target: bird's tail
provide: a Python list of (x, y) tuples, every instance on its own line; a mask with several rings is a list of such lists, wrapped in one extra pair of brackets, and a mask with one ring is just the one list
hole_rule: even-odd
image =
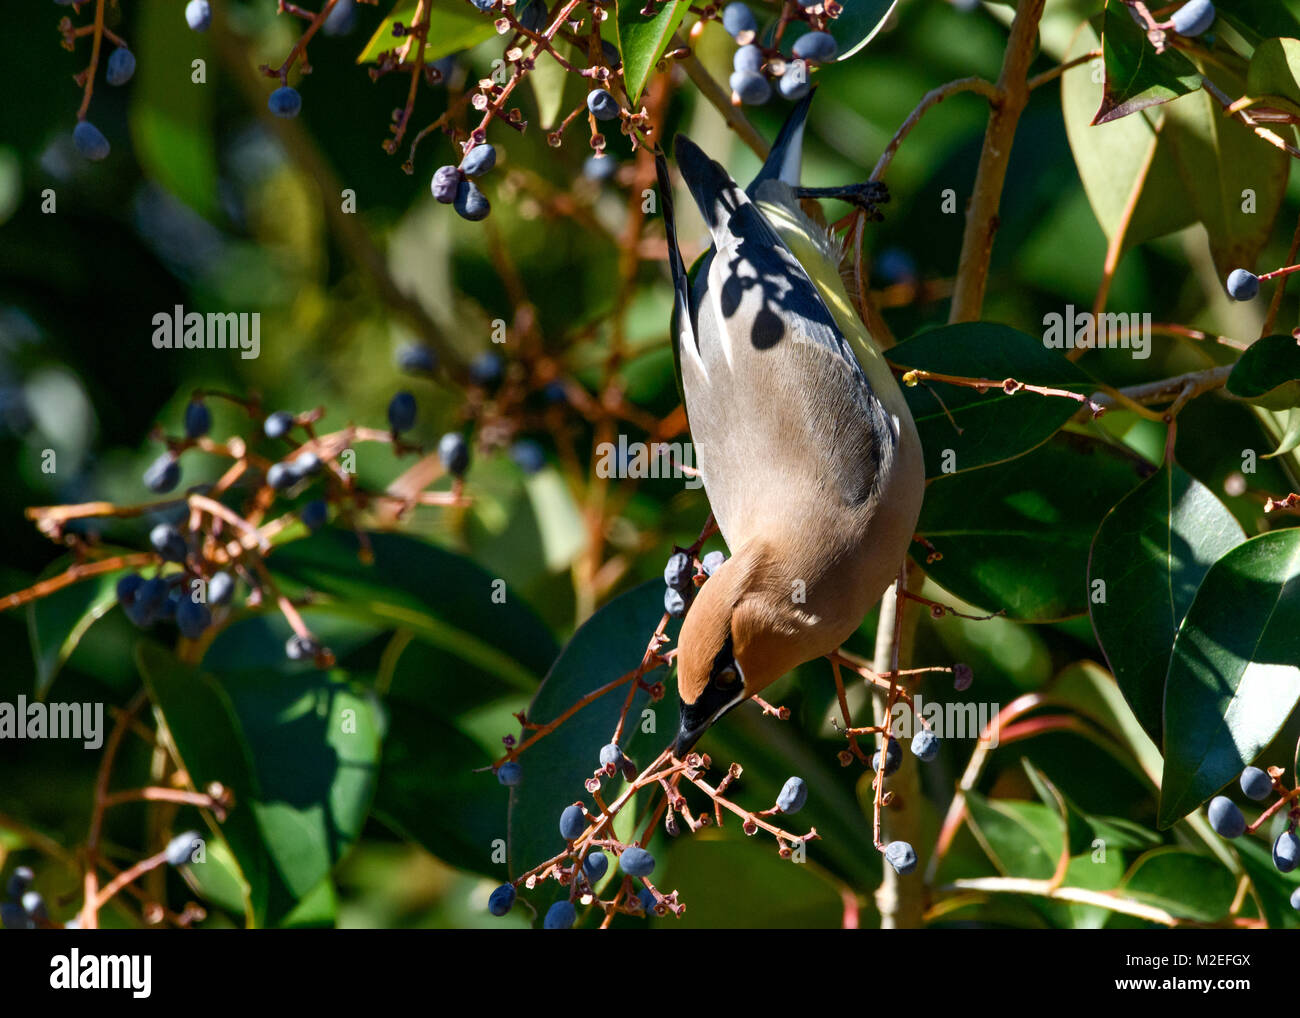
[(751, 198), (757, 196), (759, 186), (767, 180), (778, 180), (793, 188), (800, 185), (803, 141), (804, 131), (811, 102), (816, 90), (815, 86), (793, 108), (786, 119), (763, 166), (748, 187), (747, 192)]

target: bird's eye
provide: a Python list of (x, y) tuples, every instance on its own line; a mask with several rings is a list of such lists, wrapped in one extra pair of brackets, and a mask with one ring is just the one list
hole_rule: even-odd
[(738, 677), (737, 669), (733, 666), (728, 666), (719, 670), (715, 675), (715, 680), (719, 685), (726, 686), (730, 685), (736, 681)]

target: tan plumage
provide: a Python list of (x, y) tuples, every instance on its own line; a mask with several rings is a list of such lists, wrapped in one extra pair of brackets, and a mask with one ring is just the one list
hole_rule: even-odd
[(923, 460), (915, 426), (891, 372), (855, 312), (839, 275), (839, 245), (801, 211), (792, 189), (807, 99), (795, 110), (749, 196), (687, 139), (677, 139), (677, 163), (713, 235), (714, 250), (706, 255), (693, 282), (686, 279), (676, 249), (671, 210), (667, 213), (678, 306), (674, 317), (684, 398), (697, 458), (713, 513), (732, 555), (701, 588), (682, 625), (677, 662), (683, 716), (676, 749), (683, 753), (716, 718), (803, 662), (828, 653), (847, 639), (896, 576), (917, 522), (924, 483)]

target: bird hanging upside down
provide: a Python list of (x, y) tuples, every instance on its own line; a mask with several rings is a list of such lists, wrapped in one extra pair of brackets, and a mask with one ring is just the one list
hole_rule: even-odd
[[(811, 93), (793, 109), (761, 171), (745, 191), (686, 137), (675, 139), (676, 164), (711, 233), (713, 245), (688, 275), (677, 246), (670, 184), (662, 154), (657, 160), (675, 294), (673, 340), (692, 439), (713, 515), (732, 555), (702, 586), (682, 625), (677, 658), (681, 713), (674, 753), (681, 758), (716, 720), (796, 666), (839, 648), (897, 576), (918, 519), (924, 486), (923, 457), (915, 424), (888, 365), (855, 311), (840, 275), (840, 243), (802, 211), (798, 198), (828, 196), (840, 191), (800, 188), (801, 146)], [(872, 184), (842, 190), (860, 202), (883, 197)]]

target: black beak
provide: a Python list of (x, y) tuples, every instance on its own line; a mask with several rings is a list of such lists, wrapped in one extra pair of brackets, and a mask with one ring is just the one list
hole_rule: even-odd
[(679, 759), (683, 759), (708, 729), (723, 715), (743, 700), (743, 692), (734, 696), (720, 705), (714, 702), (718, 697), (709, 695), (709, 691), (693, 704), (682, 702), (680, 706), (679, 730), (673, 749), (674, 755)]

